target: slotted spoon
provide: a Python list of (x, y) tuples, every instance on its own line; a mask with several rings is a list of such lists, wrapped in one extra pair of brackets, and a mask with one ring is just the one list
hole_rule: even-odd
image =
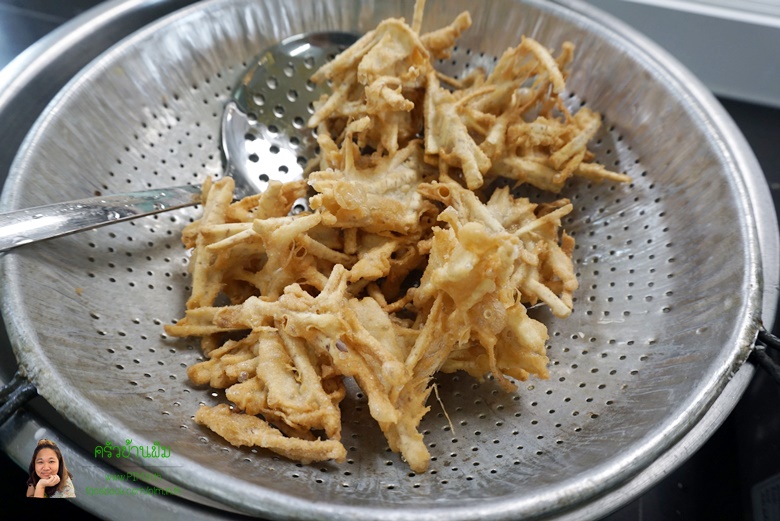
[[(320, 66), (357, 40), (356, 34), (340, 32), (313, 32), (290, 37), (263, 51), (246, 70), (224, 110), (222, 121), (222, 142), (227, 174), (235, 178), (237, 196), (241, 197), (264, 191), (271, 180), (290, 181), (302, 178), (304, 165), (315, 152), (316, 141), (306, 125), (307, 109), (324, 91), (323, 87), (306, 80)], [(26, 244), (193, 205), (199, 202), (201, 190), (200, 183), (173, 187), (94, 197), (30, 208), (0, 214), (0, 252)], [(294, 203), (293, 212), (307, 209), (307, 200), (299, 200)], [(299, 107), (300, 114), (285, 114), (285, 107)]]
[[(758, 212), (771, 206), (770, 193), (757, 161), (717, 101), (659, 48), (577, 0), (491, 0), (474, 9), (468, 0), (428, 0), (423, 31), (444, 27), (462, 10), (471, 8), (473, 23), (449, 58), (435, 65), (444, 75), (462, 77), (479, 68), (490, 70), (498, 56), (525, 34), (555, 50), (566, 40), (576, 44), (576, 57), (566, 84), (566, 103), (574, 109), (584, 105), (602, 113), (605, 121), (592, 146), (597, 161), (633, 176), (633, 186), (576, 185), (566, 192), (577, 209), (565, 226), (578, 242), (573, 257), (580, 284), (574, 314), (564, 321), (547, 316), (551, 379), (526, 381), (516, 393), (505, 393), (490, 378), (480, 383), (461, 373), (437, 377), (438, 398), (420, 425), (433, 456), (429, 473), (412, 476), (371, 419), (366, 397), (350, 390), (344, 402), (343, 438), (349, 454), (347, 462), (303, 465), (254, 448), (235, 448), (193, 421), (197, 407), (225, 402), (224, 394), (192, 385), (185, 372), (198, 358), (198, 344), (164, 337), (161, 326), (180, 315), (188, 292), (190, 255), (180, 242), (180, 232), (199, 212), (187, 209), (30, 245), (0, 257), (0, 305), (18, 364), (43, 399), (87, 437), (83, 445), (90, 457), (96, 443), (150, 445), (156, 440), (172, 449), (168, 461), (131, 461), (200, 497), (263, 519), (422, 521), (596, 519), (635, 496), (697, 449), (726, 415), (721, 392), (734, 393), (757, 334), (763, 309), (770, 319), (777, 296), (777, 229)], [(259, 50), (292, 34), (338, 30), (364, 34), (386, 18), (412, 14), (414, 1), (388, 2), (357, 0), (206, 0), (135, 33), (78, 74), (45, 111), (16, 155), (0, 203), (8, 210), (90, 195), (95, 189), (105, 193), (195, 182), (224, 172), (217, 129), (237, 79)]]

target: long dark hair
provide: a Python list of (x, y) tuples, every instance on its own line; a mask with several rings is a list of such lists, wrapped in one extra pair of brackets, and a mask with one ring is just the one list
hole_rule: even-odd
[(41, 439), (38, 443), (34, 451), (28, 470), (28, 478), (27, 482), (28, 486), (35, 487), (40, 479), (35, 470), (35, 461), (40, 450), (48, 448), (54, 451), (58, 459), (59, 463), (58, 474), (60, 481), (57, 485), (45, 488), (46, 497), (50, 497), (56, 492), (63, 489), (66, 484), (66, 477), (72, 477), (72, 474), (67, 470), (63, 456), (58, 446), (53, 441), (46, 439)]

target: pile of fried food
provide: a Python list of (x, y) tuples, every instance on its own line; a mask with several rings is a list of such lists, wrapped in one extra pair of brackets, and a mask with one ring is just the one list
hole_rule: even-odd
[[(172, 336), (200, 337), (205, 359), (187, 369), (192, 382), (221, 389), (233, 405), (201, 406), (194, 419), (236, 446), (259, 446), (301, 462), (345, 459), (340, 404), (346, 393), (345, 378), (355, 379), (391, 449), (400, 453), (414, 472), (425, 472), (431, 458), (419, 428), (437, 372), (464, 371), (478, 379), (490, 375), (509, 392), (531, 375), (547, 379), (546, 326), (528, 315), (527, 307), (545, 303), (556, 317), (569, 316), (577, 283), (571, 258), (574, 241), (560, 225), (573, 208), (567, 198), (539, 205), (494, 183), (500, 178), (558, 193), (571, 176), (627, 183), (631, 179), (597, 164), (586, 146), (602, 124), (600, 115), (583, 107), (573, 114), (560, 99), (574, 47), (567, 42), (557, 56), (529, 37), (504, 53), (489, 74), (479, 70), (460, 80), (436, 72), (432, 62), (449, 56), (457, 38), (472, 24), (467, 11), (439, 30), (420, 35), (423, 2), (418, 1), (411, 26), (402, 19), (387, 19), (314, 74), (313, 82), (331, 81), (333, 92), (318, 103), (308, 125), (316, 129), (320, 153), (305, 182), (271, 183), (267, 191), (233, 203), (233, 181), (228, 177), (204, 184), (202, 217), (184, 229), (182, 242), (191, 249), (192, 290), (184, 318), (164, 329)], [(292, 205), (311, 186), (317, 194), (310, 198), (311, 211), (289, 216)]]

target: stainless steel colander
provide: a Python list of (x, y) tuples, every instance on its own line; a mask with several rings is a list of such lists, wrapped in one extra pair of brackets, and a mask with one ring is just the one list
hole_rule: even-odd
[[(299, 465), (261, 450), (237, 449), (195, 424), (192, 418), (200, 403), (220, 403), (222, 395), (189, 384), (185, 369), (201, 356), (195, 343), (165, 337), (161, 326), (180, 317), (188, 291), (187, 254), (178, 240), (183, 226), (198, 216), (197, 210), (182, 210), (25, 247), (2, 258), (3, 312), (14, 348), (26, 376), (51, 405), (100, 443), (151, 445), (156, 440), (172, 449), (163, 467), (154, 460), (135, 460), (192, 492), (256, 516), (308, 519), (489, 519), (550, 518), (582, 506), (633, 478), (693, 429), (750, 352), (761, 323), (762, 277), (761, 241), (748, 189), (762, 173), (730, 121), (698, 82), (649, 42), (575, 1), (494, 0), (476, 5), (466, 1), (428, 0), (424, 28), (442, 27), (460, 11), (470, 8), (474, 25), (460, 40), (454, 56), (438, 66), (456, 76), (486, 66), (524, 34), (555, 48), (568, 39), (578, 47), (568, 84), (570, 106), (586, 105), (604, 114), (605, 125), (592, 147), (599, 161), (636, 179), (631, 186), (573, 184), (563, 193), (575, 202), (575, 214), (565, 224), (577, 241), (574, 259), (580, 282), (573, 315), (564, 321), (535, 309), (549, 327), (550, 379), (525, 381), (517, 393), (507, 395), (491, 379), (480, 383), (462, 374), (437, 378), (439, 398), (422, 424), (433, 459), (427, 474), (415, 475), (386, 445), (369, 414), (365, 398), (354, 388), (343, 404), (346, 464)], [(201, 181), (222, 170), (219, 130), (222, 109), (241, 71), (259, 50), (290, 35), (317, 30), (365, 32), (390, 15), (411, 17), (413, 2), (207, 0), (154, 23), (111, 48), (70, 82), (49, 106), (23, 143), (3, 192), (2, 209), (6, 210), (107, 193)], [(280, 118), (300, 108), (281, 101)]]

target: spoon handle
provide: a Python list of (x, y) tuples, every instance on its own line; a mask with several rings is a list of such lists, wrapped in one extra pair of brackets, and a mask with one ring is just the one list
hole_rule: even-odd
[(19, 210), (0, 214), (0, 252), (33, 242), (69, 234), (101, 226), (197, 204), (200, 200), (201, 186), (197, 185), (184, 186), (95, 197)]

